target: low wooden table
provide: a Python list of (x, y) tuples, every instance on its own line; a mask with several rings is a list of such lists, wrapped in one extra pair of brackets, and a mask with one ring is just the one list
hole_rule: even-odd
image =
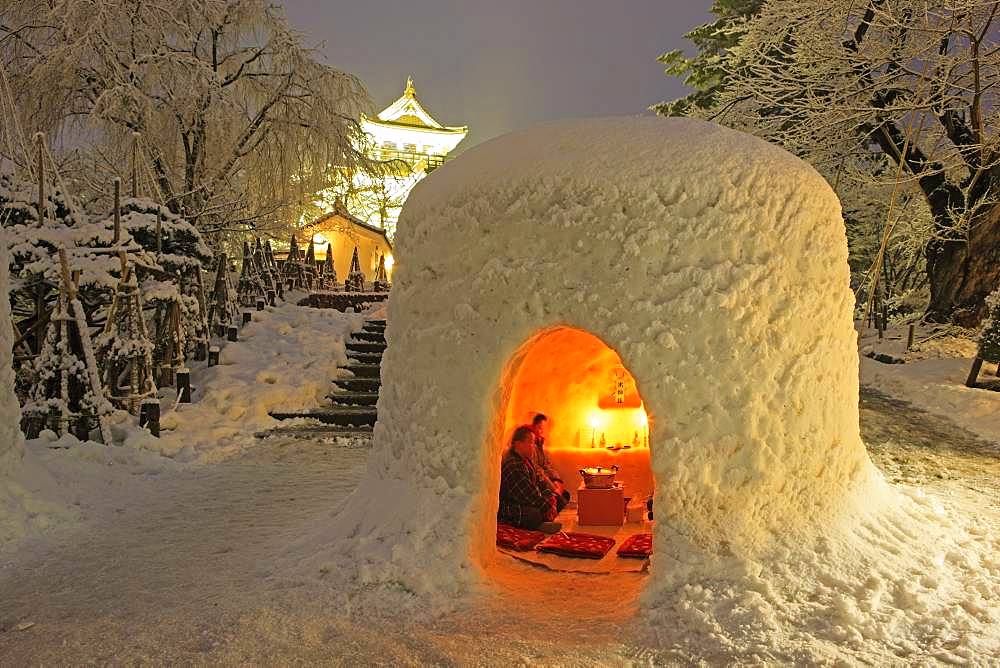
[(617, 482), (614, 487), (606, 489), (591, 489), (581, 485), (577, 491), (577, 507), (578, 521), (580, 525), (611, 526), (622, 526), (624, 522), (625, 509), (624, 498), (624, 486)]

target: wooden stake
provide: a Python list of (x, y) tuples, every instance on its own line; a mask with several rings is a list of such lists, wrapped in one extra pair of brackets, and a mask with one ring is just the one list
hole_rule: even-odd
[(131, 163), (131, 197), (134, 199), (138, 197), (137, 174), (137, 162), (139, 133), (134, 131), (133, 136)]
[(977, 356), (974, 360), (967, 379), (965, 383), (967, 387), (973, 388), (977, 387), (976, 382), (983, 363), (983, 359)]
[(176, 378), (178, 397), (179, 403), (191, 403), (190, 370), (186, 368), (182, 368), (177, 371)]
[(144, 399), (140, 405), (139, 416), (139, 427), (148, 426), (150, 433), (155, 437), (160, 437), (160, 403), (158, 399)]
[(118, 245), (120, 242), (120, 229), (121, 225), (120, 214), (121, 182), (117, 177), (114, 182), (114, 224), (113, 245)]
[(44, 153), (44, 134), (40, 132), (35, 134), (37, 145), (38, 181), (38, 226), (42, 228), (45, 218), (45, 190), (44, 186), (45, 180)]
[(162, 254), (162, 219), (161, 221), (162, 212), (159, 206), (157, 206), (156, 233), (156, 250), (157, 254)]
[(910, 351), (912, 347), (914, 339), (915, 325), (911, 323), (908, 328), (908, 333), (906, 347), (906, 351)]

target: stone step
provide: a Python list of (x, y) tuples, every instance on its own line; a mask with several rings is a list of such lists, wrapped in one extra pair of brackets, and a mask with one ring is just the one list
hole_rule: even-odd
[(362, 331), (374, 333), (384, 333), (385, 329), (385, 325), (378, 325), (368, 322), (363, 325), (363, 329)]
[(325, 424), (332, 424), (340, 426), (355, 426), (374, 425), (377, 419), (377, 412), (374, 406), (357, 406), (347, 407), (339, 407), (289, 412), (282, 412), (276, 411), (269, 413), (273, 418), (281, 420), (300, 418), (306, 418), (316, 420)]
[(350, 352), (375, 353), (383, 353), (386, 348), (386, 343), (362, 342), (356, 342), (348, 341), (345, 345), (347, 351)]
[(352, 363), (365, 364), (372, 364), (377, 365), (381, 363), (382, 357), (382, 353), (373, 353), (352, 351), (348, 351), (347, 356)]
[(379, 378), (355, 378), (351, 379), (345, 378), (332, 381), (340, 389), (349, 392), (374, 393), (378, 392), (381, 384)]
[(378, 333), (361, 331), (352, 333), (351, 336), (352, 340), (356, 342), (369, 342), (386, 344), (384, 333)]
[(386, 325), (386, 319), (370, 319), (366, 321), (366, 324), (376, 325), (384, 328)]
[(363, 392), (348, 392), (338, 393), (334, 392), (326, 396), (336, 405), (361, 406), (375, 406), (379, 397), (379, 393)]
[(351, 372), (355, 378), (374, 378), (376, 379), (380, 377), (380, 364), (350, 364), (341, 368)]

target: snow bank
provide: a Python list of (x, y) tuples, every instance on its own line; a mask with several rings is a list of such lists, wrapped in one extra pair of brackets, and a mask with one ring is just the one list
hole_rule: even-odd
[(312, 409), (326, 403), (339, 367), (347, 363), (344, 342), (351, 332), (361, 329), (366, 315), (302, 307), (289, 301), (253, 314), (253, 321), (240, 329), (238, 342), (225, 344), (222, 348), (220, 365), (209, 368), (199, 365), (193, 369), (194, 403), (176, 405), (173, 389), (163, 392), (161, 415), (161, 438), (153, 438), (147, 432), (119, 425), (114, 428), (115, 434), (127, 445), (149, 449), (180, 461), (206, 463), (226, 458), (252, 444), (255, 433), (275, 427), (279, 422), (269, 415), (270, 411)]
[[(919, 328), (912, 351), (905, 351), (906, 327), (898, 327), (886, 331), (884, 339), (880, 341), (873, 330), (864, 331), (861, 340), (861, 352), (883, 353), (906, 360), (906, 364), (885, 364), (866, 357), (861, 358), (861, 383), (894, 398), (904, 401), (928, 413), (951, 422), (1000, 447), (1000, 392), (965, 387), (965, 382), (977, 351), (976, 340), (955, 336), (927, 336), (923, 326)], [(995, 364), (985, 363), (978, 380), (985, 384), (996, 377)]]
[[(346, 529), (391, 552), (379, 569), (420, 589), (452, 588), (470, 574), (469, 548), (481, 564), (492, 558), (498, 463), (508, 435), (497, 417), (505, 410), (499, 386), (517, 348), (547, 327), (572, 326), (594, 334), (617, 351), (634, 378), (654, 422), (651, 435), (653, 470), (663, 511), (655, 549), (663, 556), (685, 549), (752, 554), (767, 548), (776, 535), (805, 531), (842, 510), (849, 494), (873, 476), (858, 430), (857, 358), (845, 235), (837, 197), (816, 172), (798, 159), (757, 139), (705, 123), (686, 120), (616, 119), (552, 124), (506, 136), (472, 149), (415, 189), (399, 226), (399, 263), (389, 304), (388, 347), (371, 470), (343, 521)], [(395, 508), (371, 513), (368, 492), (392, 486)], [(360, 550), (379, 563), (378, 550)], [(429, 548), (437, 565), (426, 569)]]

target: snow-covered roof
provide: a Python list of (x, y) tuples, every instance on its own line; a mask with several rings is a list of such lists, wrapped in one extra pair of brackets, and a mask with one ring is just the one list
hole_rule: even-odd
[(449, 133), (464, 134), (468, 132), (468, 126), (444, 126), (432, 117), (424, 108), (416, 96), (412, 77), (408, 77), (406, 86), (403, 95), (379, 113), (377, 119), (363, 118), (370, 123), (391, 126), (403, 126), (409, 129), (429, 131), (439, 133)]

